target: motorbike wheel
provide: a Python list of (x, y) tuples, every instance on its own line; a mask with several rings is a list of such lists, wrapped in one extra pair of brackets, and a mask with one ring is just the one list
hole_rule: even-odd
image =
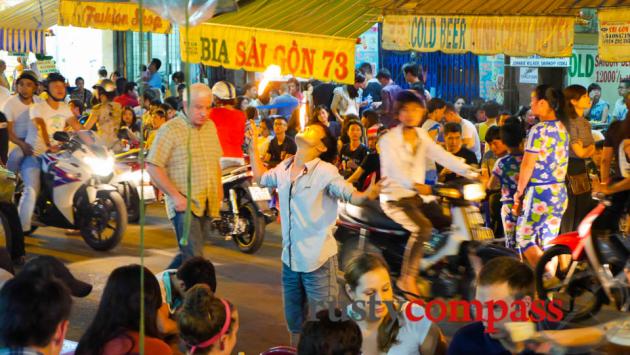
[(117, 246), (121, 240), (127, 225), (127, 213), (125, 204), (120, 194), (116, 191), (106, 191), (99, 194), (95, 202), (89, 206), (90, 211), (83, 215), (79, 223), (79, 227), (83, 238), (88, 245), (95, 250), (100, 251), (107, 251)]
[(125, 200), (126, 204), (128, 219), (128, 223), (137, 223), (140, 218), (140, 197), (136, 188), (134, 184), (129, 184), (124, 188), (128, 191), (128, 195)]
[(233, 239), (241, 252), (249, 254), (255, 253), (262, 245), (264, 240), (266, 223), (263, 215), (258, 214), (256, 207), (252, 202), (247, 202), (240, 207), (239, 212), (240, 217), (244, 219), (247, 223), (245, 232), (239, 235), (235, 235)]
[[(601, 292), (601, 288), (597, 285), (596, 277), (590, 265), (586, 260), (580, 262), (576, 269), (572, 279), (564, 292), (560, 293), (561, 284), (550, 286), (545, 286), (544, 281), (544, 276), (546, 272), (545, 266), (555, 257), (566, 256), (571, 256), (571, 251), (567, 246), (561, 245), (556, 245), (545, 252), (536, 266), (536, 287), (539, 298), (544, 301), (561, 300), (563, 305), (559, 308), (565, 313), (563, 319), (576, 322), (582, 321), (590, 318), (598, 312), (602, 306), (603, 300)], [(569, 268), (558, 265), (556, 272), (556, 276), (560, 281), (564, 281), (567, 275)]]

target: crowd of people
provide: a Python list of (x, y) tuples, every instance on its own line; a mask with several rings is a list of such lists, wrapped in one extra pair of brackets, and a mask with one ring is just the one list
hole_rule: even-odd
[[(173, 74), (178, 94), (161, 99), (164, 95), (159, 60), (153, 59), (139, 80), (144, 87), (140, 96), (136, 82), (102, 72), (91, 93), (77, 77), (69, 94), (67, 79), (56, 73), (43, 80), (26, 70), (15, 81), (16, 94), (0, 99), (0, 111), (8, 123), (4, 141), (0, 141), (0, 160), (22, 177), (24, 192), (17, 209), (22, 231), (28, 233), (39, 188), (39, 155), (60, 150), (52, 135), (61, 130), (94, 130), (106, 147), (118, 152), (145, 144), (148, 150), (147, 167), (152, 183), (164, 194), (167, 213), (175, 231), (179, 252), (166, 271), (156, 274), (138, 265), (123, 266), (111, 272), (95, 317), (78, 344), (77, 354), (118, 354), (138, 352), (141, 345), (149, 353), (229, 354), (234, 349), (238, 330), (238, 311), (232, 303), (216, 296), (216, 276), (211, 262), (203, 258), (203, 243), (212, 219), (218, 217), (223, 206), (222, 169), (244, 164), (247, 152), (256, 183), (276, 190), (282, 230), (282, 286), (284, 310), (292, 344), (300, 354), (500, 353), (514, 351), (504, 326), (489, 335), (481, 322), (466, 325), (447, 345), (439, 326), (426, 318), (416, 323), (396, 315), (410, 312), (419, 318), (426, 310), (409, 302), (422, 297), (417, 282), (424, 243), (443, 218), (440, 204), (430, 197), (433, 185), (463, 178), (482, 180), (489, 193), (483, 205), (489, 227), (526, 261), (500, 257), (483, 266), (478, 276), (477, 298), (510, 301), (534, 297), (533, 270), (549, 242), (562, 231), (573, 231), (592, 206), (592, 190), (611, 195), (612, 203), (596, 228), (617, 228), (630, 199), (630, 118), (630, 81), (622, 80), (619, 89), (621, 106), (616, 104), (605, 137), (592, 130), (591, 123), (607, 121), (608, 106), (599, 99), (599, 88), (574, 85), (562, 89), (540, 84), (531, 94), (531, 105), (512, 115), (494, 101), (473, 100), (470, 104), (461, 96), (450, 102), (432, 96), (424, 85), (422, 69), (412, 63), (402, 67), (409, 89), (399, 87), (386, 68), (375, 72), (369, 62), (360, 65), (353, 84), (339, 85), (292, 79), (273, 88), (262, 98), (253, 84), (243, 87), (240, 97), (234, 84), (221, 80), (211, 87), (198, 83), (186, 87), (181, 73)], [(11, 264), (24, 264), (24, 243), (15, 239), (9, 246), (8, 279), (0, 291), (0, 347), (22, 349), (20, 353), (57, 353), (66, 334), (74, 287), (86, 285), (71, 277), (28, 271), (33, 258), (14, 278)], [(376, 307), (376, 319), (353, 318), (353, 309), (341, 310), (352, 319), (336, 322), (322, 312), (308, 319), (308, 305), (335, 299), (339, 296), (337, 246), (331, 230), (337, 218), (338, 200), (360, 205), (378, 199), (384, 214), (410, 232), (398, 280), (391, 280), (388, 265), (378, 256), (366, 254), (345, 265), (345, 292), (354, 302), (376, 297), (377, 301), (394, 301), (395, 315), (385, 306)], [(139, 336), (141, 274), (144, 280), (144, 344)], [(305, 101), (310, 109), (306, 118), (299, 113)], [(185, 213), (188, 205), (193, 212), (187, 229)], [(394, 291), (408, 300), (395, 302)], [(9, 154), (8, 141), (16, 145)], [(554, 279), (552, 268), (546, 278)]]

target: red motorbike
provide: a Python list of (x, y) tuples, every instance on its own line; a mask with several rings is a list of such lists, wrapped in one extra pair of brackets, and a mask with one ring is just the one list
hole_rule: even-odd
[[(578, 226), (578, 230), (560, 235), (551, 241), (552, 247), (545, 251), (536, 267), (536, 280), (537, 292), (540, 299), (549, 301), (556, 300), (561, 301), (565, 321), (579, 321), (589, 318), (598, 312), (603, 304), (610, 304), (619, 311), (628, 312), (630, 304), (630, 290), (624, 270), (630, 257), (630, 240), (622, 234), (596, 230), (592, 228), (594, 222), (604, 211), (610, 203), (603, 195), (598, 194), (595, 198), (599, 200), (598, 205), (591, 211), (587, 215)], [(549, 268), (555, 269), (555, 277), (549, 279)]]

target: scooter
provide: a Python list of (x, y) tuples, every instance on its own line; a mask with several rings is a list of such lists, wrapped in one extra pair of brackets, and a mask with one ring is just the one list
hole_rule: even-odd
[[(79, 229), (82, 237), (89, 246), (98, 251), (107, 251), (118, 245), (124, 234), (127, 224), (127, 212), (124, 201), (114, 185), (106, 183), (111, 180), (113, 174), (114, 160), (112, 153), (102, 146), (92, 131), (83, 131), (71, 136), (68, 132), (59, 131), (54, 134), (53, 138), (62, 144), (62, 149), (56, 153), (46, 153), (42, 155), (41, 191), (37, 199), (34, 214), (34, 226), (29, 233), (33, 232), (39, 226), (49, 226), (70, 229)], [(19, 184), (16, 193), (16, 202), (23, 195)]]
[[(420, 267), (422, 277), (430, 282), (430, 297), (440, 297), (451, 298), (457, 294), (469, 299), (473, 297), (471, 286), (480, 267), (470, 256), (477, 256), (482, 263), (497, 256), (506, 256), (517, 257), (515, 252), (500, 245), (501, 240), (495, 239), (492, 230), (484, 226), (484, 221), (476, 203), (485, 197), (485, 191), (481, 183), (463, 179), (444, 185), (433, 186), (433, 194), (442, 200), (442, 207), (450, 213), (452, 220), (451, 227), (444, 230), (434, 230), (431, 239), (424, 244), (424, 252)], [(335, 236), (341, 244), (340, 259), (343, 268), (354, 256), (367, 252), (376, 252), (384, 257), (395, 277), (400, 269), (403, 255), (409, 232), (385, 215), (378, 202), (372, 202), (359, 206), (343, 203), (339, 204)]]
[(142, 195), (144, 203), (156, 201), (156, 194), (149, 175), (147, 171), (142, 169), (139, 160), (140, 149), (136, 148), (115, 155), (115, 161), (114, 175), (110, 183), (116, 186), (124, 201), (127, 208), (129, 222), (136, 223), (140, 217), (140, 204)]
[(222, 183), (224, 191), (224, 199), (219, 218), (213, 221), (213, 227), (221, 233), (225, 238), (234, 240), (240, 251), (249, 254), (255, 253), (263, 244), (266, 226), (277, 218), (277, 209), (268, 207), (271, 196), (269, 190), (255, 184), (250, 165), (244, 165), (227, 168), (222, 171)]
[[(589, 318), (597, 313), (604, 304), (610, 304), (619, 311), (628, 312), (630, 308), (630, 292), (629, 283), (624, 272), (624, 268), (630, 257), (630, 239), (622, 234), (611, 234), (607, 232), (594, 230), (592, 226), (596, 219), (600, 217), (610, 202), (604, 195), (598, 193), (594, 197), (601, 202), (580, 222), (577, 231), (561, 234), (549, 243), (553, 246), (544, 252), (536, 267), (536, 285), (539, 298), (543, 300), (557, 300), (561, 301), (566, 320), (579, 321)], [(546, 280), (547, 266), (551, 261), (555, 267), (555, 276), (559, 282), (552, 283)]]

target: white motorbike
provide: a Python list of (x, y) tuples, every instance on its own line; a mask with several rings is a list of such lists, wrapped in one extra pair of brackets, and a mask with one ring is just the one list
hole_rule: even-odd
[[(124, 234), (127, 224), (127, 210), (123, 199), (115, 186), (105, 183), (112, 180), (114, 164), (114, 158), (111, 152), (102, 145), (92, 131), (82, 131), (73, 135), (66, 132), (56, 132), (53, 137), (57, 141), (62, 143), (62, 149), (56, 153), (46, 153), (41, 156), (42, 163), (41, 190), (37, 200), (33, 218), (33, 227), (29, 233), (33, 232), (38, 226), (47, 226), (70, 229), (79, 229), (82, 237), (89, 246), (96, 250), (107, 251), (118, 245)], [(17, 186), (16, 201), (21, 197), (21, 186)]]

